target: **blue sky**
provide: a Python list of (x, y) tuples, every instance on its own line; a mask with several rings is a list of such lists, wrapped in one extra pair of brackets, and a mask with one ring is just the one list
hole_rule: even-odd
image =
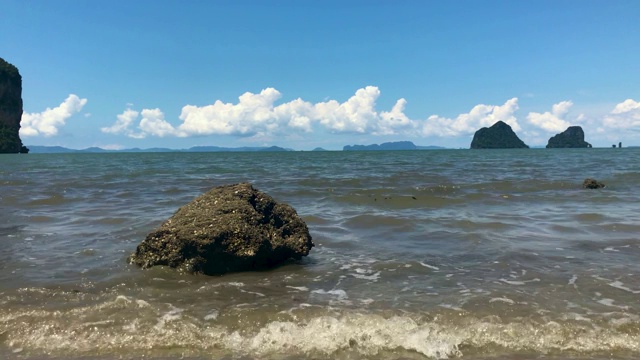
[(24, 109), (21, 136), (26, 145), (57, 145), (75, 148), (98, 146), (105, 148), (152, 147), (186, 148), (198, 145), (237, 146), (277, 145), (306, 151), (317, 147), (340, 150), (343, 145), (408, 140), (420, 145), (468, 147), (475, 130), (503, 119), (529, 146), (546, 145), (548, 138), (572, 125), (581, 125), (593, 146), (607, 146), (622, 141), (624, 145), (640, 145), (640, 1), (542, 1), (238, 1), (0, 0), (0, 57), (17, 66), (22, 74)]

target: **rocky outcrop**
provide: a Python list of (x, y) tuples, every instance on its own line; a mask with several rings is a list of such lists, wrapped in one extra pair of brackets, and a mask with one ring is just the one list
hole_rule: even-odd
[(158, 228), (146, 237), (130, 257), (129, 261), (144, 268), (160, 265), (170, 266), (189, 273), (219, 274), (230, 272), (264, 269), (278, 265), (291, 258), (296, 259), (306, 256), (314, 245), (306, 225), (291, 206), (274, 201), (270, 196), (255, 189), (250, 184), (242, 183), (217, 187), (200, 196), (181, 208)]
[(23, 104), (21, 96), (22, 90), (22, 79), (17, 68), (0, 57), (0, 153), (27, 153), (28, 149), (23, 145), (19, 136), (20, 123), (23, 111)]
[(583, 184), (583, 188), (590, 189), (597, 189), (604, 188), (605, 186), (605, 184), (596, 180), (591, 178), (588, 178), (584, 180)]
[(583, 129), (579, 126), (569, 126), (564, 132), (557, 134), (549, 139), (548, 143), (545, 148), (592, 148), (591, 144), (584, 140), (585, 135)]
[(488, 128), (482, 128), (475, 132), (470, 148), (473, 149), (494, 149), (517, 148), (528, 148), (528, 146), (520, 139), (518, 137), (509, 125), (501, 121), (495, 122), (495, 124)]

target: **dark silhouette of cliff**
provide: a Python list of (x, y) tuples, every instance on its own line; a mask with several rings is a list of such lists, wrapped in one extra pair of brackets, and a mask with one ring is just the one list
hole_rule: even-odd
[(569, 126), (564, 132), (557, 134), (549, 139), (548, 143), (545, 148), (592, 148), (591, 144), (584, 140), (585, 135), (583, 129), (579, 126)]
[(28, 149), (23, 145), (19, 135), (20, 123), (23, 111), (23, 104), (21, 96), (22, 88), (22, 79), (17, 68), (0, 57), (0, 153), (27, 153)]
[(473, 149), (493, 149), (516, 148), (529, 148), (515, 133), (510, 126), (502, 121), (495, 122), (495, 124), (488, 128), (485, 127), (478, 130), (474, 135), (470, 148)]

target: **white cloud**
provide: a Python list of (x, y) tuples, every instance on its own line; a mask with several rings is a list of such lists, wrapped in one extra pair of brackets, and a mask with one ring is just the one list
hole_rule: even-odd
[(110, 127), (104, 127), (100, 130), (105, 133), (118, 134), (124, 134), (131, 137), (136, 137), (132, 135), (133, 133), (129, 128), (132, 123), (138, 118), (139, 112), (128, 108), (121, 114), (117, 115), (117, 120), (115, 124)]
[(53, 136), (57, 134), (59, 129), (65, 125), (65, 121), (76, 113), (80, 112), (88, 99), (82, 99), (74, 94), (70, 94), (59, 106), (52, 109), (48, 107), (45, 111), (38, 113), (23, 113), (21, 120), (20, 136), (36, 136), (41, 135), (47, 137)]
[[(202, 106), (187, 105), (183, 107), (179, 119), (183, 122), (176, 128), (164, 119), (164, 114), (158, 109), (144, 109), (140, 113), (129, 108), (119, 115), (115, 124), (101, 129), (104, 133), (123, 134), (137, 139), (149, 135), (162, 137), (171, 135), (183, 137), (202, 135), (211, 135), (262, 136), (294, 132), (313, 132), (314, 124), (336, 133), (369, 133), (386, 135), (395, 134), (399, 130), (412, 128), (415, 124), (403, 113), (407, 101), (401, 98), (389, 112), (376, 112), (376, 101), (380, 94), (379, 88), (372, 86), (357, 90), (354, 96), (342, 103), (335, 100), (324, 101), (314, 104), (298, 99), (275, 106), (274, 103), (281, 98), (280, 92), (273, 88), (267, 88), (256, 94), (248, 92), (240, 96), (237, 103), (225, 103), (219, 100), (210, 105)], [(130, 127), (142, 115), (137, 132)]]
[(510, 125), (514, 131), (522, 130), (514, 114), (518, 107), (518, 98), (513, 98), (508, 100), (501, 106), (480, 104), (473, 107), (469, 113), (460, 114), (454, 119), (441, 117), (437, 115), (431, 115), (426, 121), (422, 122), (421, 129), (422, 136), (446, 136), (450, 137), (475, 133), (480, 127), (489, 127), (499, 121), (502, 121)]
[(176, 130), (164, 119), (164, 115), (160, 109), (156, 108), (157, 109), (145, 109), (141, 112), (142, 118), (139, 125), (139, 128), (142, 132), (142, 134), (147, 134), (160, 137), (164, 137), (170, 135), (176, 135)]
[(224, 103), (218, 100), (214, 104), (201, 107), (189, 105), (183, 107), (180, 118), (183, 122), (178, 129), (178, 135), (183, 136), (219, 134), (228, 135), (251, 135), (277, 127), (278, 120), (275, 115), (273, 103), (282, 96), (275, 88), (268, 88), (263, 90), (258, 94), (247, 92), (240, 96), (238, 104)]
[(378, 121), (377, 129), (374, 133), (374, 135), (392, 135), (396, 133), (397, 129), (404, 129), (408, 130), (415, 127), (415, 123), (404, 114), (404, 110), (407, 102), (404, 98), (400, 98), (395, 104), (390, 112), (381, 112), (380, 116), (382, 120)]
[[(404, 98), (398, 99), (390, 111), (377, 111), (376, 102), (380, 95), (380, 90), (374, 86), (368, 86), (357, 90), (347, 101), (326, 100), (316, 103), (310, 103), (299, 98), (276, 106), (276, 101), (281, 98), (281, 93), (273, 88), (267, 88), (256, 94), (247, 92), (240, 96), (237, 103), (225, 103), (219, 100), (210, 105), (203, 106), (187, 105), (183, 107), (179, 117), (181, 124), (175, 126), (166, 121), (161, 109), (144, 109), (140, 113), (129, 108), (119, 115), (115, 125), (101, 130), (107, 133), (124, 134), (131, 137), (140, 138), (147, 136), (177, 136), (182, 137), (212, 135), (229, 135), (260, 138), (307, 133), (320, 129), (335, 133), (349, 133), (387, 136), (392, 135), (455, 136), (472, 134), (481, 127), (488, 127), (501, 120), (508, 124), (516, 131), (522, 130), (514, 114), (518, 109), (518, 98), (509, 99), (502, 105), (476, 105), (467, 113), (461, 114), (452, 119), (433, 115), (425, 120), (412, 120), (404, 113), (407, 102)], [(141, 114), (142, 118), (135, 131), (131, 129)]]
[(313, 116), (318, 120), (320, 124), (326, 128), (336, 132), (359, 133), (366, 133), (375, 130), (377, 121), (381, 119), (375, 109), (375, 103), (380, 94), (379, 88), (372, 86), (368, 86), (364, 88), (357, 90), (355, 94), (345, 102), (341, 104), (334, 100), (319, 103), (314, 106), (314, 112)]
[[(129, 137), (139, 139), (144, 138), (149, 135), (163, 137), (170, 135), (177, 135), (176, 129), (164, 119), (164, 115), (160, 109), (145, 109), (140, 112), (128, 108), (121, 114), (117, 115), (117, 120), (115, 124), (110, 127), (104, 127), (100, 130), (105, 133), (118, 134), (123, 134)], [(139, 131), (135, 131), (131, 129), (132, 124), (138, 119), (141, 114), (142, 118), (137, 127)]]
[(611, 112), (604, 118), (603, 123), (604, 127), (619, 129), (633, 129), (640, 130), (640, 102), (637, 102), (631, 99), (627, 99), (621, 103), (617, 104)]
[[(552, 106), (552, 111), (543, 113), (530, 112), (527, 117), (528, 122), (535, 126), (548, 132), (561, 132), (567, 129), (571, 124), (563, 118), (568, 114), (568, 113), (573, 104), (571, 101), (563, 101)], [(582, 115), (577, 118), (582, 119)]]

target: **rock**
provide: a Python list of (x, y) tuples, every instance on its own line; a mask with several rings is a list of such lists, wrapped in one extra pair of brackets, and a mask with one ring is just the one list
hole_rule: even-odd
[(0, 57), (0, 153), (28, 153), (28, 149), (23, 145), (19, 135), (20, 123), (23, 111), (23, 104), (21, 96), (22, 88), (22, 79), (17, 68)]
[(495, 122), (495, 124), (488, 128), (482, 128), (475, 132), (470, 148), (473, 149), (493, 149), (516, 148), (529, 148), (513, 131), (511, 127), (502, 121)]
[(557, 134), (549, 139), (548, 143), (545, 148), (592, 148), (591, 144), (584, 140), (585, 135), (583, 129), (579, 126), (569, 126), (564, 132)]
[(600, 182), (596, 180), (591, 178), (586, 178), (583, 183), (583, 187), (587, 189), (595, 189), (604, 188), (605, 186), (605, 184)]
[(253, 188), (250, 184), (241, 183), (217, 187), (212, 189), (181, 208), (157, 229), (149, 234), (138, 246), (134, 254), (129, 257), (129, 261), (144, 268), (160, 265), (170, 266), (189, 273), (219, 274), (230, 272), (264, 269), (278, 265), (291, 258), (296, 259), (306, 256), (314, 245), (306, 225), (291, 206), (277, 202), (269, 196)]

